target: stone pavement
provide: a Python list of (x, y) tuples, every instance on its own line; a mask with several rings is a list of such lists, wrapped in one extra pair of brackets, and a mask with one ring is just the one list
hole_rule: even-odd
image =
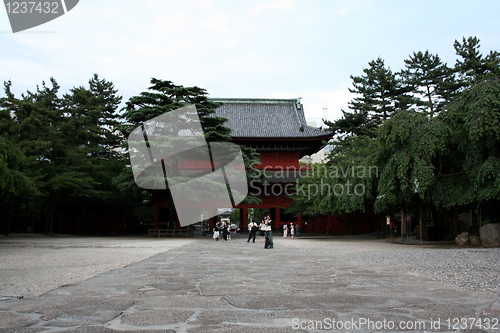
[[(376, 267), (345, 260), (332, 252), (325, 256), (325, 249), (308, 248), (307, 244), (313, 240), (292, 240), (275, 237), (275, 249), (266, 250), (257, 238), (255, 245), (240, 236), (228, 241), (215, 241), (207, 237), (118, 269), (103, 273), (81, 282), (65, 285), (36, 297), (23, 299), (7, 298), (0, 299), (0, 332), (287, 332), (320, 332), (324, 331), (347, 332), (399, 331), (422, 332), (499, 332), (500, 324), (494, 325), (495, 318), (500, 318), (500, 306), (499, 295), (492, 291), (473, 291), (461, 290), (456, 286), (398, 272), (388, 272)], [(454, 318), (481, 318), (483, 327), (475, 326), (471, 331), (447, 326), (459, 323)], [(337, 330), (328, 330), (334, 321), (345, 326)], [(488, 329), (484, 326), (487, 320), (490, 324)], [(435, 323), (440, 320), (440, 327)]]

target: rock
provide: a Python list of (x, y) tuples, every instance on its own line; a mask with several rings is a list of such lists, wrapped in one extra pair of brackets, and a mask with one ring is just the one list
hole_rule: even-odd
[(473, 246), (481, 246), (481, 241), (479, 236), (471, 235), (469, 237), (470, 245)]
[(480, 235), (481, 241), (483, 246), (492, 247), (499, 247), (500, 245), (500, 223), (488, 223), (480, 228)]
[(470, 245), (469, 237), (469, 233), (468, 232), (464, 232), (456, 236), (455, 241), (459, 246), (463, 246)]

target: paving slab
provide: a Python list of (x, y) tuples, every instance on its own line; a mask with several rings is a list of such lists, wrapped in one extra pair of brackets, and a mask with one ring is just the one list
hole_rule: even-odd
[[(392, 271), (380, 266), (350, 259), (346, 252), (364, 247), (371, 251), (398, 251), (402, 245), (381, 244), (371, 240), (359, 240), (354, 245), (333, 239), (319, 243), (314, 240), (282, 239), (275, 237), (275, 249), (264, 249), (262, 243), (247, 243), (245, 238), (236, 236), (231, 240), (217, 242), (209, 238), (196, 239), (153, 256), (85, 279), (49, 290), (39, 295), (22, 298), (6, 297), (0, 300), (0, 332), (325, 332), (500, 332), (500, 323), (493, 325), (500, 316), (500, 296), (497, 290), (468, 290), (454, 284), (433, 280), (429, 277), (411, 275), (404, 271)], [(461, 329), (453, 326), (455, 319), (474, 318), (483, 320), (483, 325)], [(484, 324), (487, 320), (490, 324), (487, 329)]]

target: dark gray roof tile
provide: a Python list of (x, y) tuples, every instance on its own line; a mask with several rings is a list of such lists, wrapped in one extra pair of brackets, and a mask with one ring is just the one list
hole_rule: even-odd
[(314, 127), (308, 126), (305, 119), (303, 107), (299, 99), (233, 99), (211, 98), (212, 101), (224, 103), (223, 105), (216, 109), (216, 116), (229, 119), (225, 125), (232, 129), (231, 137), (235, 138), (309, 138), (322, 137), (330, 134)]

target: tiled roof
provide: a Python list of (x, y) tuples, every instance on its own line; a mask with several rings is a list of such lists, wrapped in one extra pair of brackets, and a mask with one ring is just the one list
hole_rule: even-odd
[(299, 99), (235, 99), (211, 98), (210, 100), (223, 103), (223, 105), (216, 109), (216, 116), (222, 117), (228, 119), (226, 126), (232, 129), (231, 137), (236, 138), (308, 138), (323, 137), (330, 134), (314, 127), (308, 126), (305, 119), (303, 107)]

